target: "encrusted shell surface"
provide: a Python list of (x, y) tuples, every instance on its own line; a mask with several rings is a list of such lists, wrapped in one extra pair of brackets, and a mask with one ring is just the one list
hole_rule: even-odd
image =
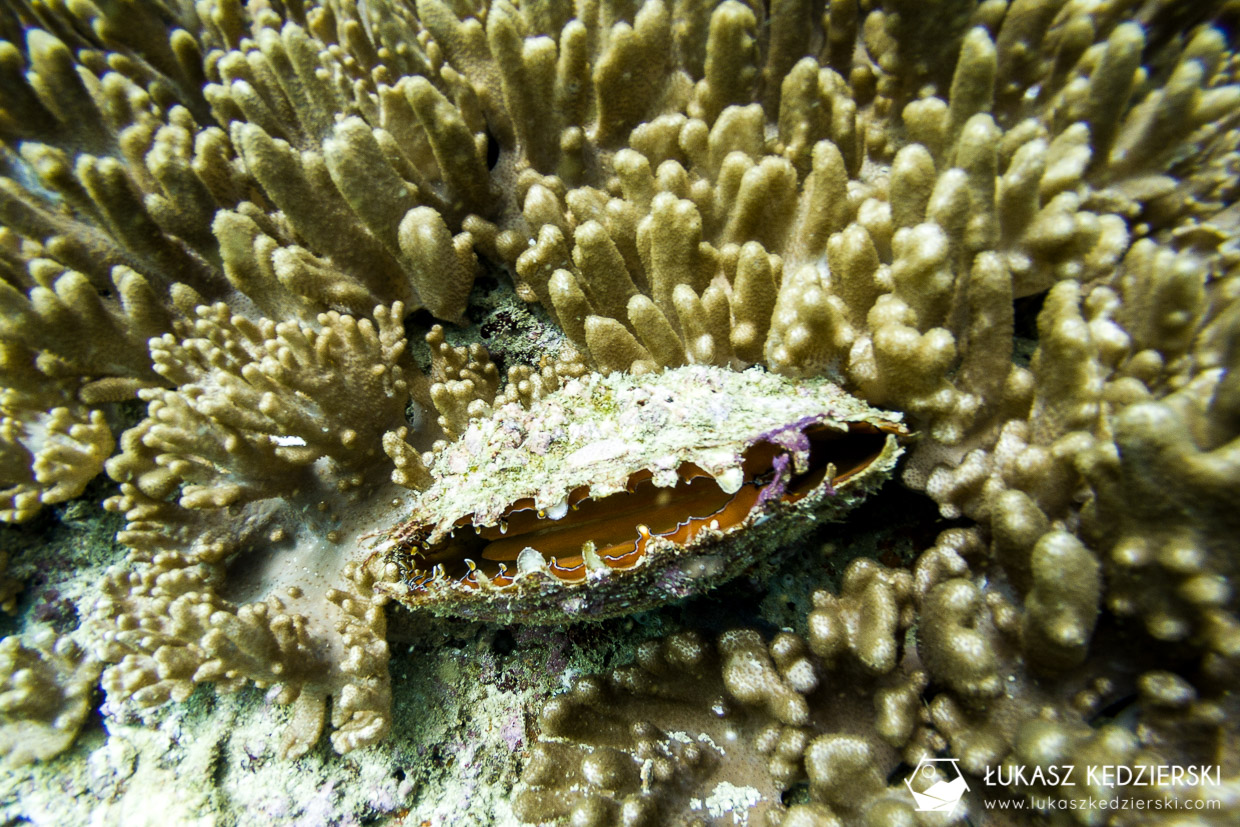
[[(703, 591), (742, 573), (787, 547), (819, 520), (836, 518), (887, 479), (901, 451), (898, 438), (906, 433), (898, 415), (875, 410), (825, 380), (792, 380), (757, 369), (742, 372), (692, 365), (655, 375), (592, 374), (572, 382), (527, 410), (514, 403), (471, 425), (464, 435), (436, 456), (431, 472), (436, 482), (419, 497), (409, 518), (389, 532), (379, 550), (386, 558), (384, 590), (407, 605), (440, 613), (506, 622), (553, 622), (568, 619), (595, 619), (631, 612)], [(707, 474), (725, 496), (754, 485), (742, 518), (725, 526), (707, 516), (685, 544), (651, 536), (630, 568), (609, 568), (590, 547), (582, 552), (584, 576), (569, 581), (552, 574), (542, 558), (526, 549), (518, 556), (516, 570), (493, 580), (475, 570), (472, 559), (464, 576), (445, 573), (428, 562), (460, 530), (503, 534), (514, 511), (536, 511), (541, 525), (570, 522), (579, 499), (597, 500), (631, 491), (639, 479), (652, 502), (672, 503), (688, 477), (698, 480)], [(793, 495), (784, 491), (790, 480), (806, 479), (812, 471), (810, 432), (851, 441), (849, 451), (867, 455), (845, 474), (833, 464), (820, 481)], [(764, 455), (761, 478), (755, 478), (754, 446)], [(635, 510), (634, 539), (643, 528), (641, 508)]]

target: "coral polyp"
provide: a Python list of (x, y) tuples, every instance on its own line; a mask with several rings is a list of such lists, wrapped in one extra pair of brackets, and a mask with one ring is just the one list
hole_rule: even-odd
[(699, 365), (641, 377), (619, 374), (574, 380), (528, 409), (513, 404), (470, 426), (456, 444), (444, 450), (430, 470), (436, 481), (418, 500), (409, 519), (390, 533), (381, 549), (387, 581), (380, 588), (413, 608), (505, 622), (542, 622), (614, 616), (701, 592), (756, 566), (814, 526), (814, 518), (839, 517), (888, 477), (900, 452), (897, 436), (907, 434), (898, 417), (867, 407), (825, 380), (796, 382), (759, 371), (733, 372)]
[[(22, 771), (24, 796), (0, 772), (0, 822), (131, 823), (123, 795), (96, 783), (141, 719), (185, 746), (199, 732), (184, 717), (266, 696), (259, 746), (229, 731), (198, 765), (144, 754), (141, 766), (211, 783), (196, 804), (172, 783), (161, 823), (370, 823), (407, 806), (404, 823), (556, 821), (585, 824), (883, 825), (989, 821), (997, 801), (1090, 825), (1126, 815), (1063, 806), (1067, 801), (1128, 799), (1232, 825), (1240, 807), (1240, 132), (1240, 0), (4, 0), (0, 6), (0, 612), (0, 762), (51, 763)], [(988, 772), (1017, 765), (1222, 767), (1214, 786), (985, 784)], [(278, 753), (326, 772), (278, 772), (350, 796), (408, 769), (383, 805), (254, 807), (253, 769)], [(955, 760), (972, 788), (953, 817), (917, 812), (915, 766)], [(102, 688), (107, 749), (46, 784), (99, 742), (93, 687)]]

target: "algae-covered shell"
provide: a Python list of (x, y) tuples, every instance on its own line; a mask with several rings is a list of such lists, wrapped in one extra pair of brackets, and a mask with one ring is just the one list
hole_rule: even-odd
[(695, 365), (647, 376), (593, 374), (571, 382), (526, 410), (514, 403), (477, 422), (434, 459), (432, 485), (419, 497), (409, 518), (389, 532), (383, 545), (385, 581), (380, 588), (406, 605), (443, 614), (506, 622), (553, 622), (569, 619), (597, 619), (635, 611), (709, 589), (772, 557), (820, 520), (837, 518), (888, 477), (900, 452), (898, 437), (906, 434), (898, 415), (875, 410), (825, 380), (792, 380), (756, 369), (740, 372)]

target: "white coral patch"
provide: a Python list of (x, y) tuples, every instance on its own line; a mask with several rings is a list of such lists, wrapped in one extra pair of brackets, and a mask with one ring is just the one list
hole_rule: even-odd
[(731, 812), (733, 824), (748, 825), (748, 810), (762, 800), (762, 795), (757, 788), (749, 786), (741, 787), (725, 781), (717, 785), (706, 799), (693, 799), (690, 806), (694, 809), (704, 809), (712, 819), (720, 819)]

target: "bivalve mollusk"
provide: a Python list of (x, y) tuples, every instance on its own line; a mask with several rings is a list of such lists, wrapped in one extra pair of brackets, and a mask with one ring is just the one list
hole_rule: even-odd
[(437, 455), (431, 469), (436, 482), (420, 496), (410, 517), (388, 533), (383, 548), (386, 592), (412, 608), (499, 622), (554, 622), (615, 616), (699, 593), (770, 560), (822, 520), (837, 519), (890, 476), (906, 432), (898, 415), (875, 410), (825, 380), (793, 380), (756, 369), (740, 372), (693, 365), (655, 375), (595, 374), (573, 381), (527, 410), (512, 404), (471, 425), (462, 437)]

